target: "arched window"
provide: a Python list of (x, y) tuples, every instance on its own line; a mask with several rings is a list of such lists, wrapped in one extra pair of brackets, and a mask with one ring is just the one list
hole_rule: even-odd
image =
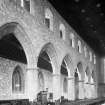
[(15, 92), (21, 92), (22, 90), (22, 86), (23, 88), (22, 83), (22, 75), (21, 77), (22, 73), (19, 73), (23, 71), (21, 69), (18, 65), (14, 70), (12, 77), (12, 91)]
[(91, 62), (92, 60), (92, 54), (93, 53), (89, 52), (89, 58)]
[(70, 44), (74, 49), (75, 45), (74, 34), (72, 33), (70, 33)]
[(85, 57), (87, 57), (87, 49), (85, 45), (84, 48)]
[(60, 38), (65, 39), (65, 37), (66, 33), (64, 24), (60, 24), (59, 29), (60, 34)]
[(48, 8), (46, 9), (45, 10), (45, 24), (52, 32), (53, 30), (53, 15), (50, 9)]
[(79, 99), (79, 78), (77, 70), (76, 71), (74, 77), (75, 75), (75, 99)]
[(78, 52), (81, 53), (82, 53), (82, 49), (80, 40), (78, 40)]
[(69, 92), (68, 91), (68, 83), (67, 78), (64, 78), (63, 87), (64, 94), (65, 93)]
[(26, 10), (30, 12), (30, 0), (24, 0), (24, 6)]
[(94, 64), (96, 64), (96, 56), (94, 54)]

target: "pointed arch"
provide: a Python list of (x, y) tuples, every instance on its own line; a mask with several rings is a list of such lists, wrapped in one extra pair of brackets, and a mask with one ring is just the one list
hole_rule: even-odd
[(13, 72), (12, 77), (12, 92), (15, 93), (19, 93), (24, 91), (24, 77), (23, 72), (20, 66), (16, 66)]
[(38, 61), (41, 54), (43, 54), (44, 51), (45, 60), (46, 58), (47, 60), (47, 61), (50, 65), (52, 68), (52, 73), (55, 74), (60, 71), (56, 71), (56, 67), (58, 66), (57, 63), (57, 56), (56, 51), (53, 44), (52, 43), (49, 43), (45, 44), (42, 48), (38, 57), (37, 64), (38, 67)]
[[(1, 41), (4, 37), (4, 39), (7, 38), (9, 40), (8, 38), (12, 37), (11, 36), (13, 36), (11, 40), (14, 39), (15, 39), (17, 45), (18, 42), (18, 46), (20, 44), (22, 49), (24, 52), (26, 58), (26, 62), (28, 66), (31, 66), (33, 61), (33, 60), (32, 45), (30, 40), (27, 34), (24, 30), (24, 29), (20, 24), (15, 22), (10, 22), (12, 23), (7, 23), (0, 27), (0, 39)], [(10, 36), (10, 37), (7, 37), (9, 36)]]
[(78, 62), (77, 67), (78, 74), (80, 74), (80, 77), (82, 81), (84, 78), (84, 74), (82, 62)]
[(61, 72), (61, 86), (62, 92), (62, 96), (64, 96), (64, 98), (68, 98), (68, 92), (70, 91), (69, 88), (70, 84), (69, 86), (69, 81), (68, 80), (73, 77), (73, 67), (72, 60), (69, 54), (66, 54), (63, 59), (61, 65), (60, 74)]
[(74, 76), (73, 75), (74, 73), (73, 68), (73, 64), (71, 56), (68, 54), (66, 54), (62, 61), (62, 65), (64, 61), (65, 63), (65, 68), (67, 69), (68, 77)]
[(51, 60), (47, 52), (46, 51), (42, 51), (39, 56), (37, 66), (40, 68), (47, 70), (51, 72), (53, 72), (51, 61)]

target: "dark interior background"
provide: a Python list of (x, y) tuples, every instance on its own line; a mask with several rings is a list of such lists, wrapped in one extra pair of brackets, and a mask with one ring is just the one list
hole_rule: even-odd
[(54, 7), (64, 18), (75, 30), (89, 45), (97, 54), (101, 57), (105, 56), (105, 0), (48, 0)]

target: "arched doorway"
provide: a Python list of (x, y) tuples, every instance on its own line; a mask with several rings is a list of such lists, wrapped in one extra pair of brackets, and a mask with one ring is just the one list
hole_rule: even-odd
[(91, 96), (89, 97), (94, 98), (96, 97), (96, 93), (95, 82), (95, 71), (93, 69), (91, 73), (90, 83), (91, 85), (90, 86), (91, 90), (90, 88), (91, 95), (90, 93)]
[(65, 55), (67, 56), (64, 56), (63, 60), (62, 60), (60, 72), (61, 76), (60, 80), (61, 88), (60, 86), (61, 90), (61, 96), (62, 96), (66, 99), (73, 100), (74, 98), (74, 78), (73, 77), (74, 73), (73, 62), (71, 56), (68, 54)]
[(75, 73), (75, 98), (78, 99), (83, 99), (84, 97), (84, 83), (83, 79), (84, 81), (84, 76), (83, 67), (81, 62), (80, 61), (77, 65), (77, 67)]
[(38, 76), (41, 78), (38, 78), (41, 83), (42, 84), (38, 83), (39, 85), (43, 85), (44, 86), (40, 88), (40, 91), (46, 91), (46, 88), (48, 92), (49, 90), (51, 93), (52, 89), (53, 78), (52, 75), (53, 71), (51, 61), (49, 56), (46, 51), (47, 50), (43, 50), (40, 54), (38, 59), (37, 66), (39, 69), (40, 74), (39, 72), (40, 75)]
[(84, 88), (85, 98), (89, 98), (89, 90), (90, 92), (89, 88), (90, 88), (89, 82), (90, 72), (89, 67), (86, 67), (85, 73), (84, 84)]
[(68, 74), (67, 65), (65, 59), (63, 59), (61, 66), (61, 84), (62, 90), (61, 88), (62, 92), (62, 96), (67, 99), (68, 97)]
[[(42, 72), (43, 73), (44, 81), (44, 85), (45, 83), (44, 88), (45, 92), (47, 90), (49, 94), (51, 94), (49, 93), (54, 94), (50, 96), (53, 96), (53, 100), (59, 99), (58, 98), (60, 93), (58, 92), (59, 90), (60, 85), (59, 85), (60, 83), (58, 78), (61, 77), (57, 74), (59, 73), (59, 69), (57, 69), (58, 67), (58, 63), (56, 58), (57, 58), (56, 50), (53, 44), (49, 42), (50, 43), (48, 43), (41, 47), (41, 48), (38, 58), (37, 64), (38, 70)], [(56, 86), (56, 83), (58, 83), (58, 86)]]
[(75, 84), (75, 98), (76, 100), (79, 99), (79, 76), (76, 68), (75, 75), (74, 74), (75, 82), (74, 80)]

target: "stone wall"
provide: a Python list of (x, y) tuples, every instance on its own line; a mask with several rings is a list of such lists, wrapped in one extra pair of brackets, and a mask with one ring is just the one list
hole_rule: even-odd
[[(82, 48), (82, 54), (81, 52), (80, 54), (77, 49), (77, 43), (78, 39), (80, 39), (82, 43), (82, 47), (83, 48), (85, 44), (86, 45), (88, 49), (88, 53), (90, 50), (94, 55), (94, 52), (79, 36), (75, 31), (75, 30), (70, 27), (67, 23), (57, 12), (46, 0), (42, 2), (41, 0), (33, 0), (36, 2), (32, 5), (31, 9), (31, 13), (30, 13), (23, 8), (10, 3), (8, 0), (1, 0), (0, 3), (0, 24), (1, 28), (4, 24), (5, 27), (5, 24), (15, 22), (19, 24), (15, 27), (15, 32), (14, 32), (16, 36), (19, 40), (23, 46), (25, 51), (28, 62), (27, 67), (23, 64), (5, 59), (1, 58), (0, 62), (1, 64), (1, 76), (0, 78), (4, 79), (1, 79), (1, 91), (0, 99), (3, 99), (5, 96), (5, 99), (26, 98), (36, 99), (36, 94), (38, 93), (37, 84), (37, 71), (38, 71), (37, 67), (37, 63), (39, 55), (42, 49), (47, 49), (49, 53), (50, 59), (51, 57), (51, 62), (53, 66), (54, 73), (55, 77), (53, 77), (53, 85), (54, 99), (59, 99), (61, 95), (60, 92), (61, 92), (60, 85), (60, 71), (61, 65), (63, 60), (66, 55), (69, 55), (71, 61), (71, 66), (68, 71), (70, 72), (72, 79), (73, 77), (74, 79), (74, 73), (77, 66), (78, 62), (81, 62), (83, 67), (83, 71), (84, 73), (88, 65), (90, 71), (91, 73), (93, 69), (94, 70), (96, 71), (95, 65), (96, 66), (93, 61), (89, 61), (89, 53), (86, 58), (83, 50)], [(27, 75), (26, 80), (28, 81), (26, 87), (28, 92), (25, 93), (29, 95), (21, 94), (12, 94), (11, 89), (11, 75), (16, 64), (20, 64), (21, 65), (23, 69), (27, 69)], [(44, 19), (45, 13), (45, 8), (49, 8), (52, 12), (54, 19), (54, 24), (53, 31), (52, 31), (45, 26), (45, 17)], [(65, 40), (61, 39), (59, 36), (59, 26), (61, 22), (65, 25), (66, 33)], [(75, 49), (71, 47), (69, 42), (70, 42), (69, 38), (70, 32), (73, 32), (75, 36)], [(51, 88), (50, 86), (50, 79), (49, 82), (47, 77), (46, 79), (46, 87), (50, 87), (52, 91), (52, 86)], [(74, 86), (75, 85), (71, 84), (73, 87), (70, 91), (71, 94), (74, 94)], [(2, 34), (2, 29), (3, 31), (2, 27), (0, 31), (1, 32), (0, 37)], [(69, 98), (73, 100), (74, 100), (74, 96)], [(48, 75), (45, 77), (51, 74), (46, 73), (43, 75)], [(73, 82), (74, 80), (75, 79), (70, 83), (75, 83)], [(56, 83), (58, 86), (55, 87)], [(2, 73), (4, 76), (2, 78)], [(52, 53), (56, 52), (56, 54)], [(14, 31), (9, 31), (12, 32)]]
[(20, 100), (20, 96), (22, 98), (26, 98), (25, 92), (25, 88), (24, 91), (24, 92), (19, 94), (13, 93), (12, 90), (12, 75), (14, 70), (16, 66), (20, 66), (22, 69), (24, 77), (24, 84), (26, 81), (25, 82), (26, 69), (26, 65), (18, 62), (7, 59), (0, 57), (0, 100), (6, 100), (10, 99), (8, 100), (17, 99), (19, 98)]

